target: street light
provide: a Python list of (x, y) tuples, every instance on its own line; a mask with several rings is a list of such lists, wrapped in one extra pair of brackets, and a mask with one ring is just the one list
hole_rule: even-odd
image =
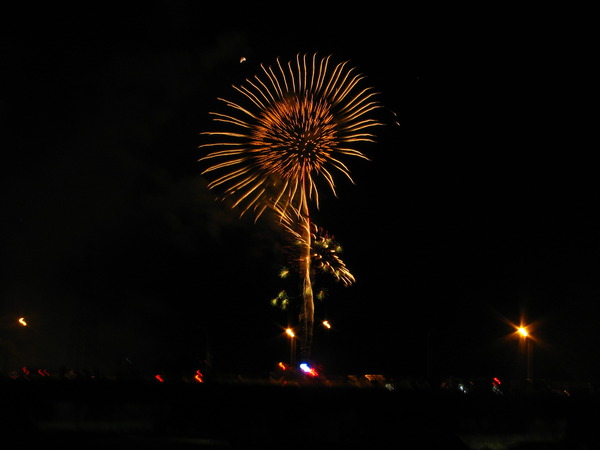
[(524, 341), (526, 356), (526, 372), (527, 380), (531, 381), (532, 373), (532, 350), (533, 352), (532, 343), (532, 339), (529, 332), (525, 326), (521, 325), (521, 326), (517, 328), (517, 332)]
[(518, 328), (517, 331), (522, 337), (526, 338), (530, 335), (529, 334), (526, 328), (522, 326)]
[(291, 328), (287, 328), (285, 331), (286, 333), (290, 338), (290, 366), (294, 366), (295, 354), (295, 334)]

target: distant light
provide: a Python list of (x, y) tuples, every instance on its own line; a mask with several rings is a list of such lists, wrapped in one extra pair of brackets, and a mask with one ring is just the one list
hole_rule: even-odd
[(22, 326), (26, 326), (28, 325), (27, 322), (26, 322), (24, 317), (20, 317), (18, 320), (18, 321)]
[(324, 327), (328, 328), (326, 329), (331, 329), (331, 325), (328, 320), (324, 320), (322, 323)]
[(313, 368), (312, 368), (306, 363), (301, 363), (299, 366), (302, 371), (308, 375), (312, 376), (314, 377), (318, 375), (317, 371)]
[(492, 392), (496, 394), (502, 395), (503, 393), (501, 389), (502, 382), (501, 382), (499, 378), (495, 377), (492, 380)]
[(246, 57), (243, 57), (243, 55), (240, 59), (240, 63), (243, 63), (247, 61)]
[(517, 331), (522, 337), (527, 337), (529, 334), (526, 328), (521, 326), (521, 327), (518, 328)]
[(292, 329), (291, 328), (287, 328), (285, 331), (287, 335), (293, 338), (295, 337), (295, 335)]
[(163, 383), (164, 383), (164, 380), (160, 374), (156, 374), (158, 375), (155, 375), (155, 379), (160, 382)]

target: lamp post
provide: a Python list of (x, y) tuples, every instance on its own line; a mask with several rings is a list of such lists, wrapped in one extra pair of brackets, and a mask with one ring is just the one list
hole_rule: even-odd
[(295, 354), (295, 346), (296, 348), (295, 341), (295, 334), (291, 328), (287, 328), (285, 331), (288, 336), (289, 336), (290, 340), (290, 366), (294, 366)]
[(517, 330), (520, 336), (524, 341), (526, 357), (526, 376), (528, 381), (531, 381), (532, 373), (532, 344), (530, 335), (526, 327), (520, 326)]

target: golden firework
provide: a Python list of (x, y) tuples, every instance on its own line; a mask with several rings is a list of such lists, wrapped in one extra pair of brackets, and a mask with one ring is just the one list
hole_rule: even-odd
[(232, 198), (234, 207), (239, 207), (242, 215), (252, 209), (259, 217), (267, 207), (274, 207), (286, 213), (290, 204), (297, 213), (308, 213), (308, 201), (313, 200), (318, 208), (319, 202), (317, 180), (322, 178), (335, 195), (334, 172), (339, 172), (352, 181), (349, 169), (343, 161), (344, 156), (352, 156), (368, 159), (355, 145), (361, 142), (373, 142), (371, 128), (380, 124), (368, 114), (380, 106), (374, 99), (375, 94), (370, 87), (361, 87), (364, 78), (345, 62), (334, 65), (330, 63), (331, 56), (320, 58), (315, 55), (297, 55), (295, 60), (283, 65), (278, 58), (274, 67), (261, 65), (262, 73), (240, 86), (233, 86), (243, 101), (220, 100), (229, 108), (227, 113), (211, 113), (215, 122), (225, 125), (225, 130), (205, 132), (215, 140), (200, 147), (215, 147), (214, 151), (199, 160), (212, 163), (201, 173), (215, 175), (208, 188), (222, 189), (222, 198)]

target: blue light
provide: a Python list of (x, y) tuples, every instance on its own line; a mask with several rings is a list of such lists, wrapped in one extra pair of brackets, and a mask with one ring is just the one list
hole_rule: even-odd
[(299, 366), (302, 371), (308, 375), (314, 377), (318, 376), (318, 372), (313, 368), (312, 368), (306, 363), (301, 363)]

